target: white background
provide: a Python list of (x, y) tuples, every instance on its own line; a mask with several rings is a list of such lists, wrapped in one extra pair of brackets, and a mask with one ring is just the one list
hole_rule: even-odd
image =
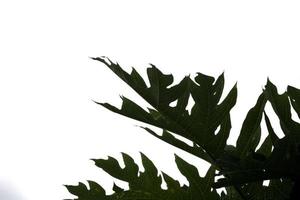
[(237, 105), (232, 111), (233, 130), (229, 143), (234, 143), (247, 110), (254, 104), (268, 77), (278, 86), (281, 92), (285, 90), (287, 83), (300, 88), (299, 72), (300, 60), (300, 4), (296, 1), (264, 1), (260, 0), (244, 1), (140, 1), (99, 1), (56, 0), (46, 1), (29, 1), (3, 0), (0, 5), (0, 199), (29, 200), (51, 200), (71, 197), (62, 184), (72, 184), (89, 179), (98, 181), (111, 193), (112, 179), (102, 171), (96, 168), (89, 159), (94, 158), (105, 158), (108, 154), (120, 158), (120, 151), (128, 153), (139, 161), (139, 151), (143, 152), (151, 158), (161, 169), (185, 182), (176, 169), (173, 156), (174, 152), (196, 163), (203, 175), (206, 168), (202, 162), (153, 138), (135, 126), (138, 122), (114, 114), (95, 104), (92, 100), (112, 103), (119, 106), (121, 102), (118, 95), (122, 94), (137, 101), (142, 102), (132, 90), (101, 63), (91, 60), (89, 56), (107, 56), (119, 62), (128, 72), (133, 65), (145, 78), (145, 71), (149, 63), (153, 63), (165, 73), (174, 73), (176, 82), (186, 75), (198, 72), (216, 76), (225, 71), (226, 82), (225, 93), (238, 81), (239, 92)]

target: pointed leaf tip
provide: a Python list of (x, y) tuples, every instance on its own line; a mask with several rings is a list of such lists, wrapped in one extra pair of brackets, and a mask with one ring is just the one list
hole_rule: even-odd
[(234, 85), (234, 88), (237, 88), (238, 82), (237, 80)]
[(156, 69), (156, 66), (154, 64), (150, 63), (149, 64), (150, 66)]
[(108, 66), (111, 66), (113, 63), (109, 58), (105, 56), (100, 56), (102, 57), (90, 57), (91, 59), (99, 61), (103, 63)]
[(99, 102), (92, 100), (93, 102), (99, 105), (103, 106), (107, 103)]

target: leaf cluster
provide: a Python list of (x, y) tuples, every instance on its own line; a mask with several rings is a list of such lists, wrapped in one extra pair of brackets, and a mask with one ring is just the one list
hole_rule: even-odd
[[(152, 106), (146, 110), (128, 98), (122, 97), (122, 107), (118, 108), (108, 103), (97, 103), (111, 111), (119, 114), (162, 129), (162, 134), (157, 133), (147, 126), (141, 127), (146, 131), (157, 138), (171, 145), (181, 149), (212, 164), (204, 177), (199, 176), (197, 168), (175, 154), (175, 161), (179, 170), (187, 179), (190, 184), (181, 186), (179, 182), (165, 173), (158, 170), (149, 158), (141, 154), (144, 169), (143, 173), (129, 155), (122, 153), (125, 167), (121, 168), (116, 158), (100, 159), (94, 160), (97, 167), (101, 168), (113, 177), (129, 183), (129, 189), (126, 190), (114, 184), (114, 194), (107, 195), (102, 187), (94, 181), (88, 181), (88, 185), (81, 183), (76, 186), (66, 185), (69, 192), (76, 196), (78, 200), (108, 200), (123, 199), (138, 200), (142, 199), (157, 200), (165, 199), (170, 200), (228, 200), (232, 199), (240, 200), (244, 199), (251, 200), (269, 200), (297, 199), (300, 176), (300, 124), (292, 119), (291, 110), (294, 109), (300, 119), (300, 90), (290, 85), (283, 94), (278, 94), (276, 86), (269, 80), (259, 96), (255, 105), (249, 110), (244, 121), (235, 146), (226, 144), (231, 128), (230, 112), (236, 103), (237, 97), (237, 88), (235, 84), (227, 95), (223, 95), (224, 83), (224, 74), (219, 75), (218, 79), (198, 72), (194, 79), (186, 76), (178, 84), (174, 84), (172, 75), (163, 73), (153, 65), (147, 69), (149, 85), (133, 67), (130, 74), (122, 69), (118, 63), (114, 63), (106, 57), (92, 58), (104, 64)], [(279, 120), (284, 137), (279, 138), (273, 128), (265, 108), (266, 102), (270, 103)], [(261, 137), (261, 123), (266, 123), (268, 133), (266, 139)], [(192, 146), (175, 136), (181, 136), (193, 142)], [(192, 97), (193, 103), (191, 110), (186, 109)], [(225, 188), (225, 192), (217, 193), (216, 188)], [(167, 184), (166, 190), (161, 187), (163, 181)], [(267, 179), (269, 184), (264, 184)], [(175, 106), (170, 105), (175, 102)]]

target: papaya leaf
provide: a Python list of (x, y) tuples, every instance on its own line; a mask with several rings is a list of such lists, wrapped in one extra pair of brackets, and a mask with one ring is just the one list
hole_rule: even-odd
[[(189, 122), (185, 125), (187, 130), (192, 134), (192, 138), (196, 138), (193, 141), (202, 146), (205, 150), (212, 158), (216, 159), (220, 154), (224, 150), (229, 133), (231, 128), (230, 121), (229, 113), (231, 109), (236, 103), (237, 93), (236, 84), (222, 102), (218, 104), (223, 87), (224, 82), (223, 78), (223, 74), (218, 78), (214, 85), (213, 83), (215, 78), (198, 73), (198, 76), (196, 76), (195, 80), (198, 84), (192, 82), (191, 93), (192, 97), (195, 102), (192, 108), (190, 117), (189, 118)], [(219, 148), (212, 147), (211, 142), (219, 143)], [(215, 134), (215, 132), (220, 125), (220, 129), (218, 134)]]
[[(76, 186), (66, 186), (66, 187), (70, 193), (78, 197), (77, 200), (117, 200), (115, 199), (124, 200), (139, 200), (143, 199), (154, 200), (171, 200), (206, 199), (219, 200), (220, 198), (216, 190), (211, 188), (214, 181), (215, 168), (211, 167), (204, 178), (200, 177), (196, 168), (179, 157), (175, 156), (176, 163), (181, 173), (186, 177), (189, 182), (189, 186), (180, 186), (180, 183), (165, 173), (163, 172), (160, 173), (150, 159), (143, 154), (141, 154), (144, 171), (140, 171), (132, 158), (129, 155), (122, 153), (125, 167), (121, 168), (118, 162), (115, 158), (110, 157), (106, 160), (102, 159), (94, 159), (96, 166), (99, 167), (115, 178), (128, 182), (129, 186), (129, 190), (126, 190), (114, 184), (113, 187), (114, 193), (110, 195), (106, 195), (102, 187), (92, 181), (88, 181), (89, 187), (82, 183)], [(163, 180), (167, 183), (167, 189), (162, 189), (161, 185)]]
[[(222, 73), (215, 82), (215, 78), (199, 73), (195, 78), (195, 82), (186, 76), (179, 84), (169, 87), (173, 82), (173, 76), (164, 74), (153, 65), (147, 69), (147, 73), (150, 84), (149, 88), (134, 68), (130, 74), (126, 72), (116, 63), (111, 62), (110, 60), (104, 57), (92, 58), (102, 62), (124, 81), (151, 105), (154, 108), (149, 108), (147, 112), (132, 101), (123, 97), (123, 102), (121, 110), (107, 103), (98, 103), (111, 111), (142, 122), (150, 124), (179, 135), (192, 141), (198, 145), (207, 155), (197, 155), (206, 160), (215, 160), (223, 151), (231, 128), (229, 112), (236, 102), (237, 94), (236, 84), (222, 102), (219, 103), (223, 91), (224, 83), (224, 76)], [(191, 95), (195, 103), (192, 107), (191, 114), (188, 114), (187, 105)], [(174, 101), (178, 101), (175, 107), (171, 107), (170, 103)], [(219, 133), (214, 134), (218, 127), (220, 127)], [(165, 141), (167, 137), (157, 137)], [(184, 146), (178, 145), (179, 149)], [(207, 156), (211, 157), (208, 159)]]
[(245, 120), (243, 123), (242, 127), (241, 132), (238, 138), (236, 147), (238, 152), (241, 158), (245, 157), (250, 151), (250, 150), (254, 151), (256, 148), (260, 140), (261, 132), (260, 125), (264, 108), (266, 103), (266, 99), (264, 94), (261, 94), (258, 99), (256, 105), (252, 108), (250, 110), (247, 115)]
[[(248, 154), (243, 155), (243, 151), (240, 149), (247, 148), (245, 143), (239, 145), (239, 141), (243, 136), (243, 132), (242, 130), (237, 143), (237, 150), (240, 154), (240, 160), (237, 160), (234, 168), (227, 164), (227, 167), (221, 173), (228, 176), (219, 180), (213, 185), (219, 187), (234, 185), (241, 185), (245, 186), (245, 184), (252, 185), (256, 182), (261, 182), (264, 180), (278, 180), (276, 179), (299, 177), (299, 170), (300, 164), (296, 164), (300, 161), (297, 149), (299, 124), (291, 119), (291, 114), (290, 105), (287, 93), (282, 94), (278, 94), (276, 86), (274, 85), (268, 80), (268, 81), (263, 94), (259, 98), (255, 107), (250, 110), (243, 125), (247, 123), (247, 119), (255, 109), (258, 115), (252, 118), (257, 120), (256, 127), (260, 126), (260, 121), (262, 116), (263, 108), (258, 109), (260, 100), (265, 95), (267, 99), (271, 104), (280, 121), (281, 127), (285, 134), (285, 137), (281, 139), (278, 138), (273, 129), (269, 119), (266, 113), (264, 113), (265, 120), (269, 134), (259, 149), (255, 153), (254, 150), (258, 142), (255, 138), (255, 146), (251, 149), (248, 148)], [(256, 137), (254, 131), (247, 137)], [(250, 131), (250, 126), (244, 129)]]
[[(280, 95), (278, 94), (276, 86), (269, 80), (268, 80), (264, 91), (268, 100), (269, 100), (272, 106), (280, 121), (280, 124), (284, 134), (293, 138), (293, 140), (298, 140), (296, 141), (300, 142), (300, 133), (299, 135), (300, 129), (300, 124), (292, 120), (291, 113), (291, 109), (289, 100), (288, 93), (286, 92)], [(292, 93), (290, 87), (290, 93), (294, 94)]]

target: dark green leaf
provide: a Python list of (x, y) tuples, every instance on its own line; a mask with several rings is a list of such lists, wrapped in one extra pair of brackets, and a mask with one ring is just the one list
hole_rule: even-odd
[(241, 132), (238, 138), (236, 147), (239, 153), (240, 157), (245, 157), (252, 150), (253, 152), (256, 148), (260, 140), (261, 133), (260, 126), (263, 111), (266, 103), (266, 99), (264, 95), (265, 94), (261, 94), (258, 99), (256, 105), (252, 108), (250, 110), (247, 115), (242, 127)]
[[(171, 132), (182, 136), (194, 142), (202, 148), (201, 152), (206, 152), (207, 156), (197, 155), (204, 159), (214, 161), (223, 151), (231, 128), (229, 112), (236, 102), (237, 94), (236, 84), (222, 102), (219, 103), (224, 87), (224, 76), (222, 73), (215, 82), (215, 78), (199, 73), (195, 78), (195, 82), (186, 76), (178, 85), (170, 86), (173, 82), (173, 76), (164, 74), (153, 65), (147, 69), (147, 73), (150, 84), (148, 88), (137, 71), (133, 69), (131, 75), (124, 71), (117, 63), (113, 63), (105, 57), (93, 58), (103, 63), (147, 101), (153, 108), (149, 108), (149, 113), (129, 99), (123, 98), (122, 108), (118, 109), (108, 104), (99, 103), (112, 111), (143, 122), (159, 127)], [(195, 102), (189, 115), (186, 107), (189, 101), (190, 93)], [(174, 101), (178, 101), (175, 107), (171, 107), (170, 103)], [(215, 133), (218, 127), (220, 127), (219, 133)], [(166, 137), (157, 137), (165, 141)], [(180, 148), (186, 146), (176, 145)], [(218, 146), (215, 149), (214, 145)], [(167, 142), (170, 143), (169, 139)]]

